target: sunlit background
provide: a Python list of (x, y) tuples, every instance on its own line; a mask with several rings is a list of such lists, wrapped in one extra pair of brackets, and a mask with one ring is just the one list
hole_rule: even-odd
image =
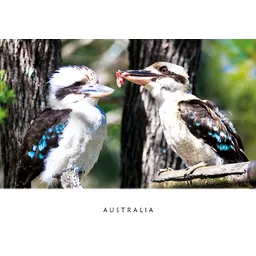
[[(256, 159), (255, 147), (256, 141), (255, 129), (256, 125), (255, 113), (256, 105), (256, 40), (203, 40), (203, 47), (201, 57), (200, 68), (197, 75), (196, 92), (197, 96), (213, 100), (220, 108), (224, 110), (233, 122), (244, 143), (246, 153), (250, 160)], [(74, 64), (75, 65), (85, 65), (95, 70), (99, 77), (101, 83), (113, 87), (115, 91), (112, 97), (105, 98), (100, 101), (100, 105), (107, 114), (108, 122), (108, 135), (98, 161), (84, 182), (84, 187), (91, 188), (118, 188), (120, 181), (120, 127), (122, 111), (122, 105), (124, 94), (124, 88), (118, 89), (116, 85), (115, 72), (119, 69), (124, 69), (128, 68), (128, 40), (87, 40), (62, 40), (62, 65)]]

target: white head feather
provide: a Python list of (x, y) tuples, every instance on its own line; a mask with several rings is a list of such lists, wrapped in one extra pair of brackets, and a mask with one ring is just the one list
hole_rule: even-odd
[(54, 72), (49, 80), (50, 88), (50, 92), (54, 94), (55, 92), (61, 88), (69, 86), (78, 81), (84, 80), (83, 79), (87, 76), (88, 76), (90, 80), (94, 80), (97, 81), (97, 77), (96, 73), (92, 70), (85, 66), (65, 66), (60, 68)]

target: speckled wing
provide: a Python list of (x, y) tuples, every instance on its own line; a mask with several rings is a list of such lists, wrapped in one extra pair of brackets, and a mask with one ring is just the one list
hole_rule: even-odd
[(58, 147), (58, 142), (61, 137), (69, 119), (71, 109), (58, 110), (54, 110), (50, 108), (45, 108), (42, 112), (32, 123), (26, 134), (24, 138), (22, 147), (21, 152), (21, 158), (19, 167), (17, 171), (17, 175), (16, 186), (18, 188), (26, 187), (35, 178), (43, 171), (44, 165), (44, 161), (50, 149)]
[(179, 102), (179, 112), (182, 119), (186, 123), (189, 130), (195, 137), (203, 139), (205, 143), (211, 146), (218, 154), (221, 157), (225, 160), (225, 163), (229, 163), (242, 162), (248, 161), (247, 157), (243, 151), (243, 147), (242, 142), (233, 125), (229, 119), (217, 108), (215, 104), (210, 101), (204, 101), (196, 99), (192, 99), (194, 100), (182, 101)]

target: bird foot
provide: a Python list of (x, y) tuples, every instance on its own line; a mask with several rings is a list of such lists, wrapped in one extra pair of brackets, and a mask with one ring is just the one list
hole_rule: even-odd
[(171, 168), (170, 167), (163, 169), (159, 169), (159, 171), (157, 173), (158, 176), (163, 173), (166, 172), (170, 172), (175, 171)]
[(187, 167), (186, 170), (187, 171), (184, 176), (185, 178), (189, 179), (191, 174), (197, 169), (201, 167), (203, 167), (207, 165), (206, 163), (202, 162), (201, 162), (197, 164), (192, 166)]
[(71, 171), (77, 172), (80, 176), (80, 172), (77, 168), (71, 169), (73, 168), (68, 168), (66, 169), (65, 169), (61, 172), (57, 173), (53, 175), (52, 174), (52, 178), (54, 178), (58, 180), (60, 180), (63, 174), (63, 173)]
[(62, 173), (58, 173), (53, 175), (52, 174), (52, 178), (54, 178), (58, 180), (60, 180)]

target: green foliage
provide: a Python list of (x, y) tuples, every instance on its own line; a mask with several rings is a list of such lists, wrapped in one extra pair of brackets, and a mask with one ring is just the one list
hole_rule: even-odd
[(78, 41), (78, 40), (73, 39), (71, 40), (64, 40), (62, 41), (63, 49), (67, 44), (72, 45), (73, 43), (74, 49), (70, 55), (66, 59), (64, 56), (62, 64), (65, 65), (80, 65), (78, 64), (84, 65), (88, 65), (90, 68), (90, 63), (92, 63), (100, 59), (100, 58), (109, 47), (113, 44), (114, 40), (93, 40), (89, 43), (85, 45), (76, 45)]
[(16, 97), (14, 91), (7, 86), (4, 82), (4, 78), (6, 73), (4, 70), (0, 70), (0, 125), (6, 119), (7, 115), (7, 106), (14, 102), (14, 101)]
[(201, 97), (208, 98), (216, 102), (223, 109), (231, 113), (230, 117), (242, 139), (246, 153), (250, 159), (256, 159), (256, 136), (255, 132), (256, 122), (255, 116), (256, 102), (256, 40), (205, 40), (204, 42), (202, 58), (200, 68), (198, 75), (197, 94)]

